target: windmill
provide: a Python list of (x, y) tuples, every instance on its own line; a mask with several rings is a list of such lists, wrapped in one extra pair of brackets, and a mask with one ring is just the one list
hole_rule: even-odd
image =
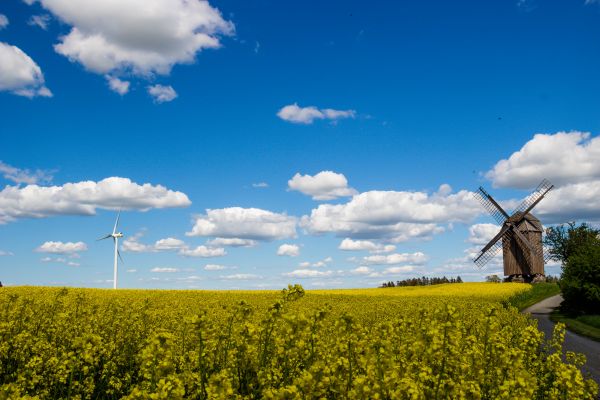
[(475, 194), (483, 206), (501, 226), (500, 231), (477, 255), (473, 262), (480, 268), (484, 268), (485, 264), (497, 255), (502, 248), (503, 254), (504, 275), (508, 277), (508, 281), (524, 281), (529, 282), (543, 279), (544, 273), (544, 264), (547, 258), (544, 254), (542, 240), (543, 227), (540, 221), (534, 216), (530, 212), (554, 186), (544, 179), (540, 184), (515, 210), (510, 217), (504, 210), (481, 186)]
[(118, 257), (123, 263), (123, 260), (118, 249), (118, 240), (124, 236), (122, 232), (117, 232), (118, 225), (120, 216), (120, 210), (119, 210), (112, 233), (105, 236), (99, 239), (97, 239), (98, 241), (110, 238), (112, 237), (114, 244), (114, 267), (113, 288), (116, 289), (117, 287), (118, 265)]

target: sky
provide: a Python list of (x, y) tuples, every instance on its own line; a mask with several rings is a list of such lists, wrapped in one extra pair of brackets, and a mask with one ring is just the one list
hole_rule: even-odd
[[(546, 226), (575, 220), (596, 223), (600, 220), (600, 78), (600, 0), (385, 1), (309, 1), (301, 2), (202, 0), (7, 0), (0, 2), (0, 281), (5, 285), (46, 285), (112, 288), (113, 241), (97, 239), (111, 233), (120, 208), (119, 288), (205, 289), (279, 289), (292, 282), (311, 288), (368, 287), (416, 276), (460, 276), (466, 281), (479, 281), (489, 274), (503, 274), (498, 258), (479, 271), (471, 260), (499, 228), (472, 194), (481, 184), (510, 211), (545, 178), (556, 186), (533, 211)], [(561, 267), (549, 264), (546, 273), (556, 275)]]

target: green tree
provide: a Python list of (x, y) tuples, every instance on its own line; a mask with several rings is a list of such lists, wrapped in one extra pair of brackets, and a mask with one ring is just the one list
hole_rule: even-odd
[(559, 283), (564, 300), (562, 307), (565, 311), (596, 313), (600, 310), (600, 231), (583, 222), (578, 226), (573, 222), (566, 225), (561, 225), (547, 229), (544, 243), (548, 248), (551, 259), (561, 262), (562, 266), (562, 274)]
[(593, 228), (584, 222), (578, 226), (573, 221), (569, 223), (547, 228), (544, 240), (544, 245), (548, 248), (549, 254), (551, 259), (560, 262), (564, 265), (570, 256), (574, 254), (579, 250), (591, 245), (600, 245), (600, 229)]
[(495, 283), (500, 283), (501, 281), (500, 277), (499, 276), (494, 274), (495, 275), (492, 275), (486, 276), (486, 282)]

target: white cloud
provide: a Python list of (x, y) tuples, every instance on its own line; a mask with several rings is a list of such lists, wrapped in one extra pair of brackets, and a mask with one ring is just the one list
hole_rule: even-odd
[(302, 279), (305, 278), (311, 278), (328, 277), (334, 275), (333, 271), (323, 271), (308, 269), (299, 269), (288, 273), (284, 273), (283, 276)]
[(506, 187), (528, 189), (535, 187), (542, 179), (546, 178), (557, 187), (547, 195), (533, 211), (545, 223), (559, 223), (577, 219), (599, 221), (600, 214), (600, 136), (593, 137), (587, 132), (572, 131), (553, 134), (537, 134), (520, 149), (507, 158), (499, 161), (485, 176), (497, 187)]
[(15, 255), (11, 252), (0, 250), (0, 256), (10, 256)]
[(269, 187), (268, 183), (264, 182), (257, 182), (259, 183), (254, 183), (253, 182), (252, 187), (257, 188), (267, 188)]
[(234, 274), (230, 275), (220, 276), (220, 279), (227, 280), (249, 280), (262, 279), (262, 277), (258, 275), (254, 274), (238, 273), (240, 274)]
[(137, 271), (137, 269), (127, 269), (126, 272), (129, 273), (136, 273)]
[(428, 239), (434, 234), (443, 232), (445, 228), (437, 224), (457, 222), (469, 222), (482, 212), (481, 207), (472, 192), (464, 191), (453, 194), (448, 191), (447, 185), (442, 185), (437, 193), (430, 194), (423, 192), (395, 191), (369, 191), (354, 196), (349, 202), (342, 204), (322, 204), (312, 210), (311, 215), (302, 217), (301, 224), (311, 234), (334, 233), (338, 236), (344, 236), (356, 239), (385, 239), (395, 243), (413, 239)]
[(160, 103), (169, 102), (173, 100), (178, 96), (176, 92), (171, 85), (167, 86), (157, 84), (147, 87), (148, 92), (154, 99), (155, 103)]
[(222, 265), (214, 264), (206, 264), (203, 269), (207, 271), (213, 271), (224, 270), (228, 268), (228, 267)]
[(5, 179), (12, 181), (18, 184), (24, 183), (27, 184), (46, 183), (50, 182), (53, 178), (51, 171), (38, 170), (32, 171), (25, 169), (21, 169), (10, 165), (0, 161), (0, 172)]
[(38, 0), (41, 5), (64, 23), (72, 27), (69, 33), (59, 38), (59, 42), (54, 47), (56, 52), (66, 57), (71, 61), (80, 63), (88, 70), (101, 75), (110, 74), (116, 76), (123, 73), (146, 77), (156, 74), (168, 74), (175, 64), (188, 64), (194, 62), (197, 54), (204, 49), (220, 47), (219, 36), (224, 35), (233, 35), (234, 27), (232, 23), (224, 20), (220, 12), (206, 1), (196, 0), (132, 0), (110, 1), (75, 0), (70, 1), (58, 0)]
[(167, 238), (161, 239), (155, 242), (154, 247), (159, 251), (167, 251), (180, 249), (186, 246), (184, 242), (182, 240), (174, 238), (169, 237)]
[(43, 14), (41, 15), (35, 15), (31, 16), (27, 23), (32, 26), (37, 26), (43, 30), (47, 30), (49, 22), (50, 22), (51, 18), (51, 16), (47, 14)]
[(374, 255), (363, 257), (360, 264), (369, 265), (390, 265), (403, 264), (407, 263), (420, 265), (425, 264), (428, 260), (428, 256), (421, 252), (417, 252), (413, 253), (397, 253), (385, 255)]
[(67, 183), (61, 186), (47, 186), (29, 185), (24, 187), (12, 186), (6, 186), (0, 193), (0, 224), (9, 222), (19, 218), (41, 218), (56, 215), (94, 215), (98, 208), (108, 209), (139, 210), (144, 211), (156, 208), (187, 207), (192, 203), (184, 193), (170, 190), (161, 185), (137, 184), (126, 178), (110, 177), (97, 182), (91, 181), (85, 181), (74, 183)]
[(467, 242), (477, 245), (485, 245), (500, 231), (500, 227), (495, 224), (484, 223), (482, 224), (475, 224), (469, 227), (469, 236)]
[(151, 268), (151, 272), (158, 273), (172, 273), (179, 272), (179, 270), (178, 268), (166, 267), (156, 267), (152, 269)]
[(212, 247), (253, 247), (259, 243), (255, 240), (236, 238), (221, 238), (217, 237), (217, 238), (207, 241), (206, 244)]
[(555, 134), (537, 134), (519, 150), (506, 159), (501, 160), (484, 176), (492, 181), (495, 187), (508, 187), (526, 189), (536, 187), (544, 177), (557, 186), (600, 179), (600, 137), (591, 137), (590, 133), (574, 131), (571, 132), (559, 132)]
[(285, 256), (296, 257), (300, 255), (300, 249), (298, 245), (290, 244), (283, 244), (281, 245), (280, 245), (277, 251), (277, 255), (280, 256)]
[(8, 91), (14, 94), (31, 98), (38, 96), (45, 97), (52, 97), (52, 92), (44, 85), (44, 77), (40, 68), (30, 57), (17, 47), (0, 41), (0, 91)]
[(69, 242), (51, 241), (47, 241), (35, 249), (36, 252), (56, 254), (71, 254), (80, 252), (87, 251), (88, 247), (84, 242)]
[(299, 267), (302, 268), (307, 268), (312, 267), (319, 268), (327, 266), (327, 265), (333, 261), (332, 257), (327, 257), (322, 260), (312, 263), (307, 261), (299, 263)]
[(214, 209), (207, 209), (205, 215), (200, 215), (195, 217), (195, 222), (191, 232), (187, 232), (186, 235), (191, 236), (214, 236), (222, 238), (237, 238), (263, 241), (267, 241), (291, 238), (296, 237), (296, 218), (283, 214), (255, 208), (251, 208), (231, 207), (232, 208)]
[(371, 268), (366, 266), (360, 266), (350, 271), (352, 274), (359, 275), (367, 275), (372, 273), (375, 271)]
[(130, 87), (130, 83), (129, 81), (125, 81), (113, 76), (107, 75), (105, 77), (109, 86), (110, 89), (115, 92), (122, 96), (128, 93)]
[(387, 253), (392, 252), (396, 250), (396, 245), (385, 245), (376, 243), (372, 241), (364, 240), (353, 240), (349, 238), (345, 238), (340, 244), (338, 248), (345, 251), (362, 251), (366, 250), (372, 253)]
[(74, 267), (77, 267), (81, 264), (73, 261), (70, 261), (67, 259), (63, 257), (54, 257), (56, 258), (48, 257), (44, 257), (39, 260), (46, 263), (59, 263)]
[(194, 248), (184, 248), (179, 251), (179, 254), (188, 257), (201, 257), (206, 258), (223, 256), (227, 254), (224, 248), (213, 248), (201, 245)]
[(315, 119), (327, 119), (335, 121), (344, 118), (354, 118), (356, 114), (356, 110), (319, 109), (313, 106), (305, 107), (299, 107), (297, 103), (296, 103), (282, 107), (276, 115), (283, 120), (294, 123), (307, 124), (312, 124)]
[(7, 17), (3, 14), (0, 14), (0, 30), (4, 29), (5, 28), (9, 25), (9, 21)]
[(142, 235), (143, 234), (139, 233), (125, 239), (122, 244), (122, 250), (126, 252), (135, 252), (139, 253), (146, 252), (175, 251), (187, 247), (184, 241), (171, 237), (158, 240), (153, 244), (145, 244), (138, 242)]
[(315, 200), (331, 200), (341, 197), (352, 196), (358, 193), (355, 189), (348, 187), (348, 182), (346, 178), (343, 174), (336, 173), (332, 171), (322, 171), (313, 176), (308, 175), (301, 175), (297, 172), (288, 182), (288, 186), (289, 190), (295, 190), (310, 196)]

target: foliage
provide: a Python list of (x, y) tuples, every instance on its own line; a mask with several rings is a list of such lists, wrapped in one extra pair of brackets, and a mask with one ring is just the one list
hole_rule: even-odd
[(502, 280), (499, 276), (494, 274), (495, 275), (492, 275), (486, 276), (486, 282), (491, 283), (501, 283), (502, 281)]
[(460, 285), (440, 285), (420, 287), (305, 292), (300, 286), (290, 286), (281, 292), (236, 292), (103, 290), (40, 288), (3, 288), (0, 292), (0, 398), (79, 399), (116, 398), (135, 399), (260, 399), (369, 399), (439, 399), (444, 398), (501, 399), (594, 399), (599, 387), (590, 379), (585, 380), (579, 369), (585, 358), (569, 353), (564, 360), (561, 347), (565, 328), (558, 323), (553, 339), (546, 343), (532, 320), (511, 307), (502, 307), (499, 302), (530, 288), (526, 285), (469, 283)]
[(525, 284), (532, 289), (520, 292), (512, 296), (502, 303), (502, 304), (513, 306), (520, 310), (522, 310), (537, 303), (546, 298), (559, 294), (560, 290), (559, 286), (555, 283), (547, 283)]
[(424, 276), (420, 278), (414, 278), (403, 280), (399, 280), (394, 283), (393, 281), (385, 282), (380, 286), (384, 288), (387, 287), (394, 287), (417, 286), (424, 286), (441, 284), (454, 283), (464, 283), (459, 275), (457, 278), (451, 277), (449, 280), (445, 275), (441, 278), (437, 277), (428, 277)]
[(582, 248), (592, 247), (600, 245), (600, 230), (592, 227), (585, 223), (583, 223), (578, 226), (573, 222), (570, 223), (547, 228), (544, 240), (544, 244), (547, 248), (551, 259), (560, 262), (564, 265), (570, 257), (578, 252)]
[(564, 301), (562, 305), (565, 310), (569, 310), (578, 311), (586, 313), (597, 313), (600, 308), (600, 243), (596, 245), (589, 245), (581, 248), (567, 259), (563, 269), (560, 285), (563, 295)]
[(564, 323), (568, 330), (569, 330), (597, 341), (600, 341), (600, 315), (582, 315), (578, 316), (566, 315), (558, 311), (554, 311), (550, 317), (552, 321)]

